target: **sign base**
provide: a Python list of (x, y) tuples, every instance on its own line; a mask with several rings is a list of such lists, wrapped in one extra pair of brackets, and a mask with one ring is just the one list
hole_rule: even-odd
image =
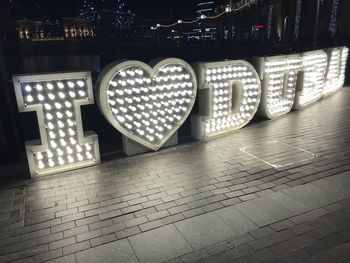
[[(122, 136), (123, 150), (124, 152), (127, 156), (131, 156), (148, 152), (152, 152), (152, 150), (132, 140), (125, 136)], [(176, 131), (169, 139), (160, 149), (163, 149), (169, 147), (174, 146), (178, 144), (178, 134)]]

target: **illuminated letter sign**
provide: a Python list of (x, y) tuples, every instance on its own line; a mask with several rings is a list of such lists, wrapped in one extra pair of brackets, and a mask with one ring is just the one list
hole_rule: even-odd
[(196, 98), (197, 86), (196, 77), (193, 70), (189, 64), (182, 60), (172, 58), (163, 60), (156, 64), (153, 68), (143, 62), (137, 61), (129, 61), (112, 63), (103, 70), (98, 79), (97, 90), (97, 100), (99, 108), (107, 120), (118, 130), (124, 135), (134, 141), (153, 150), (158, 150), (177, 130), (187, 118), (194, 104)]
[(326, 84), (323, 91), (323, 96), (327, 96), (331, 94), (340, 89), (344, 85), (345, 77), (346, 65), (348, 56), (349, 48), (345, 47), (336, 48), (328, 49), (326, 51), (328, 55), (328, 64), (326, 76)]
[[(198, 77), (198, 114), (191, 115), (191, 132), (193, 137), (199, 140), (240, 129), (249, 123), (256, 113), (266, 118), (273, 119), (286, 114), (293, 108), (300, 109), (338, 90), (344, 85), (347, 59), (349, 51), (348, 47), (337, 47), (331, 49), (306, 52), (301, 54), (267, 57), (257, 57), (252, 60), (258, 71), (248, 62), (241, 60), (224, 61), (205, 63), (194, 63), (195, 71), (183, 60), (171, 58), (152, 63), (151, 66), (139, 61), (119, 61), (106, 66), (97, 79), (97, 102), (100, 110), (113, 127), (123, 134), (123, 147), (127, 155), (144, 152), (146, 147), (155, 151), (165, 144), (176, 144), (177, 138), (176, 132), (188, 117), (196, 101)], [(86, 72), (20, 76), (13, 76), (18, 108), (20, 112), (36, 111), (40, 135), (40, 140), (26, 142), (26, 150), (31, 176), (56, 173), (92, 165), (100, 162), (99, 146), (97, 135), (92, 132), (84, 134), (80, 106), (94, 103), (90, 73)]]
[(264, 117), (271, 119), (284, 115), (290, 112), (293, 106), (296, 92), (296, 88), (298, 72), (301, 68), (301, 60), (300, 55), (290, 55), (286, 56), (258, 57), (254, 59), (257, 70), (261, 79), (262, 87), (262, 93), (261, 102), (257, 114)]
[(246, 125), (252, 119), (256, 112), (260, 101), (261, 89), (260, 81), (258, 75), (252, 65), (244, 61), (236, 60), (238, 61), (230, 61), (207, 63), (200, 63), (196, 64), (196, 68), (199, 86), (199, 115), (192, 115), (192, 136), (200, 140), (208, 137), (213, 136), (230, 131), (239, 129)]
[(327, 67), (327, 54), (322, 50), (318, 50), (316, 51), (306, 52), (302, 54), (302, 70), (299, 75), (297, 90), (295, 101), (293, 108), (298, 109), (302, 108), (318, 100), (322, 97), (323, 91), (325, 84), (325, 75)]
[(13, 79), (19, 112), (25, 112), (36, 111), (37, 115), (41, 141), (34, 141), (26, 142), (26, 148), (30, 171), (32, 176), (56, 173), (96, 164), (100, 162), (98, 138), (92, 131), (84, 135), (81, 116), (80, 106), (94, 103), (90, 73), (84, 72), (78, 73), (50, 74), (44, 75), (14, 76)]

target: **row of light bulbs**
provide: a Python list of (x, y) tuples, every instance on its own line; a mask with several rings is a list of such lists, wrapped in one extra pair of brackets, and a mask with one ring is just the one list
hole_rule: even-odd
[[(233, 61), (231, 65), (229, 61), (213, 63), (197, 63), (199, 74), (200, 89), (209, 89), (209, 96), (199, 96), (200, 109), (208, 111), (197, 119), (204, 131), (204, 138), (231, 130), (239, 129), (248, 123), (255, 114), (258, 107), (264, 109), (268, 118), (272, 118), (288, 113), (294, 107), (302, 107), (340, 88), (343, 84), (348, 53), (348, 48), (336, 48), (328, 52), (328, 60), (325, 52), (308, 52), (301, 55), (262, 58), (258, 67), (259, 75), (250, 64), (243, 61)], [(180, 62), (170, 63), (164, 66), (156, 67), (157, 72), (134, 62), (110, 75), (107, 82), (106, 101), (107, 108), (118, 123), (118, 130), (125, 131), (153, 145), (164, 143), (163, 139), (178, 127), (188, 115), (196, 96), (196, 78), (192, 70)], [(21, 83), (20, 91), (22, 92), (24, 107), (43, 105), (44, 121), (46, 127), (47, 145), (49, 149), (34, 152), (35, 169), (43, 170), (86, 161), (94, 161), (97, 157), (98, 146), (92, 142), (80, 142), (81, 132), (76, 122), (80, 118), (76, 115), (75, 102), (79, 101), (87, 103), (92, 93), (85, 78), (73, 78), (66, 80), (60, 80), (59, 80), (31, 81)], [(303, 79), (299, 84), (299, 71)]]
[(302, 63), (302, 67), (304, 70), (303, 84), (303, 89), (296, 103), (298, 104), (297, 107), (303, 107), (321, 98), (322, 97), (325, 84), (325, 75), (327, 67), (327, 56), (325, 52), (321, 51), (319, 51), (312, 53), (307, 53), (303, 55)]
[[(282, 115), (290, 111), (292, 108), (294, 102), (296, 86), (297, 82), (297, 73), (301, 68), (301, 59), (293, 56), (289, 56), (285, 57), (272, 57), (265, 60), (265, 74), (266, 79), (263, 85), (267, 85), (267, 87), (264, 86), (262, 90), (267, 91), (266, 101), (265, 114), (274, 117)], [(288, 72), (287, 81), (286, 85), (283, 89), (285, 78), (285, 73)]]
[[(242, 125), (246, 121), (250, 120), (251, 115), (255, 113), (254, 110), (260, 95), (259, 85), (251, 70), (245, 66), (222, 66), (210, 67), (208, 66), (205, 70), (206, 75), (205, 78), (206, 82), (212, 87), (212, 100), (208, 106), (212, 108), (212, 116), (205, 119), (205, 132), (207, 137), (228, 129), (233, 129)], [(243, 85), (242, 98), (240, 107), (234, 113), (232, 104), (233, 102), (232, 93), (230, 92), (231, 86), (230, 82), (238, 78)]]
[(25, 99), (25, 104), (28, 105), (39, 103), (43, 105), (45, 122), (47, 126), (47, 133), (49, 150), (42, 152), (35, 153), (35, 164), (39, 170), (50, 168), (87, 160), (92, 160), (94, 157), (92, 153), (93, 146), (89, 144), (80, 145), (78, 142), (75, 119), (75, 114), (73, 108), (73, 100), (78, 99), (86, 99), (87, 93), (85, 80), (70, 80), (66, 81), (55, 81), (36, 83), (26, 83), (23, 87), (23, 94), (26, 94)]
[(108, 101), (110, 109), (118, 122), (126, 129), (150, 142), (156, 142), (162, 140), (167, 132), (182, 119), (182, 115), (187, 109), (187, 105), (191, 103), (191, 98), (193, 95), (193, 81), (187, 72), (184, 67), (168, 65), (158, 69), (158, 72), (152, 79), (144, 76), (149, 75), (141, 68), (131, 67), (121, 70), (115, 74), (113, 79), (109, 80), (110, 85), (107, 91)]

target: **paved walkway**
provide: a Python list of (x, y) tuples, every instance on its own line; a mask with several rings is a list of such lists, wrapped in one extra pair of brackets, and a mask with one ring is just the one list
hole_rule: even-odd
[(123, 263), (134, 262), (293, 262), (350, 262), (350, 88), (345, 90), (302, 111), (294, 112), (276, 121), (256, 120), (249, 126), (236, 133), (204, 142), (194, 142), (153, 153), (106, 162), (98, 166), (3, 186), (0, 195), (0, 262), (76, 262), (80, 263), (99, 262)]

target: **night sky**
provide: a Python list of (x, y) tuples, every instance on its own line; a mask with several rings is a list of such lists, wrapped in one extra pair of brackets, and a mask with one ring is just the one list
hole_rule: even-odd
[[(136, 19), (162, 19), (171, 20), (181, 18), (193, 18), (195, 15), (194, 10), (198, 0), (129, 0), (125, 0), (126, 3), (136, 15)], [(30, 19), (42, 19), (43, 15), (46, 18), (51, 18), (72, 17), (77, 16), (80, 5), (80, 0), (16, 0), (22, 3), (24, 11), (26, 17)], [(96, 0), (96, 2), (100, 1), (109, 2), (114, 0)]]

